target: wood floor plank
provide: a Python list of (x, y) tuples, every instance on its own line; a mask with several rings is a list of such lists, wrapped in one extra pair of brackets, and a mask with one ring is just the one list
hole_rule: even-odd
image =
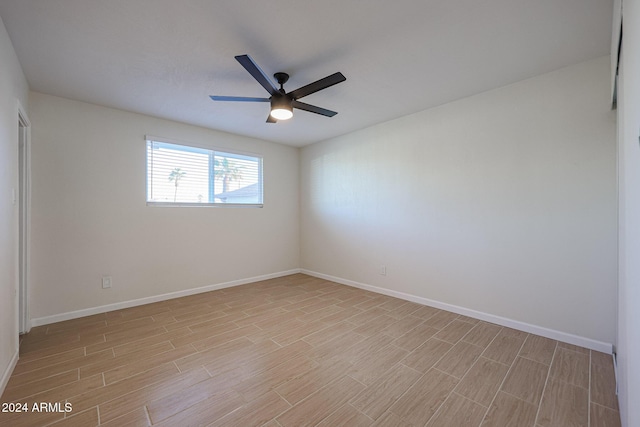
[(287, 409), (290, 405), (274, 392), (270, 392), (242, 406), (228, 415), (211, 424), (211, 427), (217, 427), (228, 426), (233, 427), (238, 426), (255, 427), (260, 426), (268, 422), (273, 418)]
[(195, 350), (187, 347), (182, 347), (180, 348), (174, 349), (158, 354), (152, 356), (137, 360), (134, 362), (119, 366), (115, 368), (103, 371), (103, 375), (106, 386), (123, 380), (132, 377), (149, 369), (150, 366), (160, 366), (171, 362), (179, 358), (194, 354), (195, 354)]
[[(252, 343), (252, 345), (234, 352), (223, 354), (218, 357), (209, 358), (212, 359), (203, 365), (212, 376), (219, 372), (223, 372), (240, 364), (250, 363), (251, 361), (259, 359), (266, 359), (278, 362), (280, 361), (272, 352), (281, 349), (278, 345), (270, 341), (265, 341), (257, 343)], [(217, 347), (213, 349), (219, 351), (221, 347)]]
[(352, 345), (342, 348), (337, 356), (339, 358), (353, 363), (357, 363), (368, 355), (376, 352), (388, 346), (393, 342), (393, 338), (387, 335), (379, 334), (374, 336), (370, 336), (357, 341)]
[(620, 427), (621, 425), (620, 414), (616, 411), (612, 409), (593, 403), (592, 402), (590, 412), (590, 423), (591, 427)]
[(135, 352), (117, 356), (111, 351), (113, 355), (109, 360), (99, 361), (86, 365), (80, 366), (80, 377), (82, 378), (94, 375), (101, 372), (139, 361), (160, 353), (164, 353), (173, 349), (174, 349), (170, 342), (166, 341), (164, 342), (149, 346), (141, 347)]
[(446, 354), (453, 346), (452, 344), (433, 338), (431, 338), (422, 345), (409, 354), (403, 361), (404, 364), (414, 369), (424, 373), (426, 372)]
[[(353, 331), (349, 331), (319, 346), (315, 346), (310, 353), (310, 357), (320, 362), (329, 359), (334, 359), (339, 358), (344, 360), (348, 360), (349, 356), (353, 354), (353, 350), (361, 343), (366, 340), (365, 336), (358, 334)], [(335, 348), (341, 348), (342, 350), (340, 354), (336, 354)], [(389, 337), (389, 343), (391, 340)]]
[(336, 338), (336, 336), (343, 334), (352, 330), (356, 327), (352, 323), (346, 322), (342, 322), (340, 323), (328, 326), (318, 331), (303, 338), (303, 340), (313, 346), (319, 346), (323, 344)]
[(21, 357), (13, 371), (12, 375), (19, 375), (26, 372), (53, 365), (73, 359), (81, 358), (85, 356), (84, 348), (77, 348), (72, 350), (59, 353), (41, 358), (29, 360), (25, 357)]
[(545, 384), (549, 367), (545, 365), (529, 359), (518, 357), (506, 378), (502, 386), (502, 390), (528, 403), (538, 406)]
[(99, 404), (101, 422), (107, 422), (118, 418), (133, 411), (137, 408), (147, 405), (154, 401), (176, 393), (183, 393), (185, 389), (211, 378), (203, 368), (178, 374), (174, 377), (160, 383), (155, 387), (147, 387), (134, 394), (128, 393), (106, 402)]
[(469, 323), (454, 319), (434, 336), (436, 338), (448, 342), (452, 344), (456, 344), (460, 340), (472, 329), (473, 329), (474, 325)]
[(197, 351), (202, 352), (209, 349), (214, 348), (238, 339), (239, 339), (261, 331), (254, 324), (232, 329), (223, 333), (214, 333), (212, 336), (202, 339), (201, 335), (197, 337), (193, 335), (188, 336), (183, 339), (175, 339), (171, 341), (174, 346), (178, 347), (188, 345), (193, 346)]
[(551, 367), (550, 376), (555, 379), (587, 389), (589, 388), (589, 368), (590, 362), (588, 352), (587, 354), (563, 348), (558, 348)]
[(170, 341), (174, 338), (190, 333), (185, 327), (181, 330), (176, 330), (155, 335), (149, 336), (142, 335), (125, 343), (118, 344), (108, 343), (106, 341), (99, 343), (87, 346), (84, 348), (87, 355), (103, 351), (111, 348), (116, 356), (117, 356), (137, 351), (141, 348), (161, 343), (166, 341)]
[(483, 351), (482, 348), (466, 342), (460, 341), (433, 366), (438, 369), (459, 379), (463, 378), (467, 372), (478, 358)]
[(509, 394), (503, 392), (499, 392), (496, 397), (491, 407), (481, 425), (481, 427), (534, 427), (535, 420), (538, 407), (537, 406), (523, 401)]
[(605, 358), (604, 360), (599, 360), (592, 355), (592, 360), (595, 359), (591, 364), (591, 401), (616, 411), (619, 411), (617, 399), (615, 393), (615, 375), (612, 362), (610, 356)]
[(389, 411), (388, 411), (377, 420), (371, 427), (415, 427), (414, 425), (408, 422), (403, 420), (397, 415)]
[(67, 361), (44, 367), (17, 375), (11, 377), (9, 383), (11, 387), (30, 383), (44, 379), (54, 375), (70, 371), (75, 371), (82, 367), (95, 363), (104, 362), (108, 362), (114, 358), (113, 351), (109, 349), (101, 352), (77, 358), (70, 359)]
[(504, 364), (510, 366), (517, 356), (526, 338), (526, 334), (518, 335), (514, 335), (505, 328), (504, 327), (484, 351), (483, 356), (490, 359)]
[(397, 338), (394, 342), (394, 344), (401, 348), (412, 351), (421, 345), (438, 332), (439, 330), (431, 327), (423, 323), (417, 326), (417, 327), (403, 335)]
[(588, 355), (590, 354), (590, 350), (583, 347), (579, 347), (579, 346), (567, 343), (562, 342), (558, 342), (558, 347), (561, 348), (574, 351), (577, 352)]
[(348, 321), (356, 325), (361, 326), (373, 321), (378, 317), (382, 316), (387, 314), (387, 310), (382, 309), (378, 307), (374, 307), (349, 318)]
[(98, 413), (97, 408), (92, 408), (85, 411), (65, 418), (50, 425), (50, 427), (93, 427), (99, 425), (99, 417)]
[[(227, 333), (232, 336), (243, 336), (246, 332), (241, 332), (242, 335), (237, 335), (237, 331), (241, 328), (233, 322), (229, 322), (219, 323), (215, 322), (203, 328), (195, 328), (188, 327), (189, 333), (182, 333), (174, 337), (170, 341), (174, 347), (179, 347), (195, 343), (199, 343), (204, 341), (209, 338), (221, 335)], [(236, 335), (231, 331), (236, 331)], [(201, 326), (199, 324), (194, 326)]]
[(383, 334), (391, 336), (391, 337), (398, 338), (413, 330), (424, 322), (424, 320), (417, 317), (407, 316), (397, 320), (380, 331), (379, 332)]
[[(343, 308), (339, 307), (335, 304), (324, 308), (323, 308), (312, 313), (305, 313), (305, 316), (300, 317), (300, 321), (308, 322), (316, 322), (316, 321), (328, 324), (332, 324), (339, 323), (339, 321), (344, 320), (354, 314), (353, 313)], [(334, 321), (335, 316), (339, 316), (341, 313), (350, 315), (338, 321)]]
[(529, 334), (519, 354), (520, 357), (526, 358), (543, 364), (550, 365), (557, 343), (556, 341), (540, 336)]
[(480, 347), (485, 348), (490, 344), (500, 331), (501, 327), (497, 325), (489, 323), (484, 322), (480, 322), (468, 333), (463, 338), (464, 341), (476, 345)]
[(106, 326), (107, 322), (107, 315), (104, 313), (58, 322), (48, 325), (37, 327), (31, 330), (37, 334), (40, 331), (51, 334), (55, 333), (57, 331), (76, 330), (97, 325), (102, 326)]
[[(384, 302), (380, 296), (373, 295), (359, 303), (354, 305), (353, 307), (362, 310), (367, 311), (380, 305)], [(388, 312), (385, 310), (383, 310), (383, 312)]]
[(395, 318), (399, 320), (405, 318), (413, 313), (423, 305), (412, 302), (405, 302), (405, 303), (389, 311), (388, 315)]
[(104, 384), (101, 373), (94, 376), (79, 380), (72, 383), (63, 384), (51, 389), (42, 391), (41, 391), (26, 398), (20, 402), (26, 402), (30, 405), (39, 402), (63, 402), (72, 397), (103, 388)]
[[(216, 376), (199, 381), (177, 390), (169, 390), (167, 394), (154, 396), (146, 404), (150, 419), (154, 424), (174, 416), (187, 409), (202, 402), (227, 393), (243, 380), (250, 377), (242, 368), (237, 368)], [(201, 371), (193, 370), (184, 375), (189, 378)], [(241, 398), (240, 394), (234, 393), (231, 396)], [(205, 373), (207, 372), (202, 368)]]
[(230, 313), (221, 309), (216, 311), (212, 311), (210, 309), (183, 315), (173, 323), (162, 326), (169, 332), (177, 329), (188, 328), (193, 332), (196, 329), (206, 329), (206, 326), (214, 326), (229, 323), (248, 316), (242, 312), (234, 313)]
[(390, 411), (394, 413), (404, 420), (414, 425), (424, 425), (436, 412), (457, 384), (458, 380), (453, 377), (432, 368), (420, 379), (399, 399), (391, 406)]
[(67, 384), (75, 382), (79, 380), (79, 373), (77, 368), (72, 370), (68, 371), (22, 385), (7, 386), (3, 395), (4, 402), (14, 402), (32, 395), (41, 390), (49, 390), (56, 387), (63, 386)]
[(374, 382), (361, 393), (351, 402), (353, 407), (357, 409), (375, 421), (408, 390), (423, 374), (399, 363)]
[(436, 308), (428, 306), (422, 306), (412, 313), (413, 316), (419, 317), (425, 320), (432, 317), (441, 311), (443, 311)]
[(398, 321), (394, 318), (386, 314), (380, 316), (376, 317), (370, 321), (355, 328), (354, 331), (359, 334), (369, 336), (377, 334)]
[(370, 427), (416, 427), (407, 421), (405, 421), (401, 418), (392, 412), (391, 411), (387, 411), (374, 423)]
[(215, 360), (220, 357), (233, 357), (234, 354), (246, 351), (250, 347), (256, 345), (245, 337), (241, 337), (227, 342), (223, 344), (206, 350), (201, 350), (195, 353), (179, 359), (174, 362), (180, 371), (184, 371), (198, 367)]
[(147, 427), (151, 425), (147, 415), (146, 410), (142, 407), (135, 410), (110, 421), (105, 422), (100, 424), (100, 427)]
[(391, 311), (399, 308), (407, 304), (407, 302), (401, 299), (391, 297), (387, 297), (386, 301), (382, 304), (378, 306), (385, 310)]
[(105, 338), (103, 334), (99, 334), (80, 338), (79, 336), (61, 340), (53, 339), (48, 341), (42, 345), (29, 345), (29, 344), (26, 338), (22, 341), (20, 348), (20, 358), (24, 358), (26, 360), (31, 360), (54, 355), (62, 352), (66, 352), (74, 349), (83, 348), (89, 345), (105, 342)]
[(232, 390), (214, 395), (191, 406), (162, 421), (153, 424), (154, 426), (165, 427), (198, 427), (208, 425), (214, 420), (219, 420), (240, 409), (245, 402), (239, 394)]
[(459, 316), (457, 314), (441, 310), (436, 313), (430, 317), (425, 320), (425, 324), (432, 327), (440, 330), (445, 328), (449, 324)]
[(307, 336), (324, 329), (327, 327), (327, 324), (323, 322), (317, 321), (318, 322), (306, 323), (292, 328), (287, 331), (274, 336), (272, 340), (276, 343), (283, 346), (287, 345), (304, 338)]
[[(0, 412), (0, 426), (15, 427), (22, 427), (45, 426), (64, 419), (65, 414), (60, 412), (35, 412), (29, 408), (29, 412), (25, 413), (19, 413), (15, 412), (9, 413)], [(32, 408), (34, 403), (40, 403), (38, 402), (28, 402), (28, 407)]]
[(354, 363), (349, 375), (364, 384), (369, 385), (398, 363), (405, 358), (408, 352), (391, 344), (373, 353), (369, 354), (361, 358)]
[(319, 390), (308, 398), (293, 407), (277, 417), (277, 421), (284, 427), (296, 427), (311, 426), (315, 425), (340, 406), (363, 390), (365, 386), (347, 375), (343, 377)]
[(588, 427), (589, 411), (589, 401), (588, 390), (556, 379), (550, 379), (545, 388), (536, 423), (541, 427)]
[(490, 405), (508, 371), (509, 367), (498, 362), (493, 361), (484, 357), (480, 357), (464, 377), (455, 390), (459, 394), (472, 400), (486, 407)]
[(301, 321), (297, 318), (303, 318), (307, 315), (301, 310), (296, 309), (296, 310), (287, 311), (283, 313), (271, 316), (267, 319), (257, 322), (252, 324), (262, 330), (273, 331), (279, 331), (281, 326), (288, 323), (296, 321)]
[(262, 372), (243, 381), (233, 388), (237, 391), (248, 401), (253, 400), (277, 387), (281, 384), (286, 382), (294, 378), (301, 376), (315, 367), (319, 365), (315, 362), (302, 355), (298, 355), (293, 357), (273, 368)]
[(455, 393), (451, 393), (447, 399), (428, 423), (426, 427), (449, 427), (453, 426), (460, 427), (475, 427), (479, 426), (486, 412), (486, 408), (478, 404)]
[(308, 371), (299, 377), (292, 379), (277, 387), (275, 390), (279, 395), (284, 397), (292, 406), (307, 398), (321, 388), (336, 380), (336, 379), (345, 375), (353, 368), (352, 364), (339, 360), (320, 364), (319, 366)]
[(142, 373), (119, 382), (86, 392), (68, 399), (68, 401), (72, 403), (74, 410), (81, 411), (122, 396), (124, 394), (130, 393), (156, 383), (161, 383), (162, 381), (179, 373), (176, 367), (172, 364), (166, 364), (149, 369)]
[(318, 424), (315, 426), (320, 427), (338, 427), (342, 426), (347, 427), (369, 427), (374, 421), (348, 404), (344, 404), (337, 410)]

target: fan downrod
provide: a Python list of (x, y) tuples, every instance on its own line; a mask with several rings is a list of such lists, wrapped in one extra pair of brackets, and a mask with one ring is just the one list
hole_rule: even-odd
[(283, 85), (288, 81), (289, 77), (290, 76), (286, 73), (282, 72), (276, 72), (275, 74), (274, 72), (274, 77), (279, 85), (280, 85), (280, 89), (282, 92), (283, 88)]

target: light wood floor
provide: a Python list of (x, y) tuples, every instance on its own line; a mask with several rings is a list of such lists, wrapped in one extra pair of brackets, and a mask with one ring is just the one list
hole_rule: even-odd
[[(424, 306), (299, 274), (256, 283), (34, 328), (21, 342), (21, 356), (0, 402), (28, 403), (29, 413), (0, 413), (0, 425), (21, 426), (201, 426), (412, 426), (541, 426), (620, 426), (611, 356)], [(31, 412), (34, 402), (70, 404), (71, 412)]]

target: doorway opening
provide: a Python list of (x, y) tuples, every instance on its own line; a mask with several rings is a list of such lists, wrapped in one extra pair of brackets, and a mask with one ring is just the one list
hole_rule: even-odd
[(19, 104), (18, 106), (18, 173), (19, 177), (18, 198), (18, 215), (19, 219), (18, 242), (18, 318), (19, 334), (23, 334), (28, 333), (31, 327), (30, 323), (28, 289), (28, 277), (29, 253), (28, 246), (29, 242), (30, 188), (30, 123), (25, 112)]

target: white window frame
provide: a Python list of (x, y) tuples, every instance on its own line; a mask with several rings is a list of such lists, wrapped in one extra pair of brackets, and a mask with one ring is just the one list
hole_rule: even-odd
[[(264, 207), (263, 163), (263, 156), (258, 154), (234, 150), (215, 148), (206, 148), (187, 142), (149, 135), (145, 135), (145, 194), (147, 206), (158, 207), (207, 207), (260, 208)], [(149, 155), (148, 147), (149, 143), (153, 143), (164, 144), (172, 146), (178, 146), (185, 149), (184, 151), (190, 151), (209, 155), (211, 160), (216, 156), (232, 157), (243, 158), (253, 160), (258, 160), (258, 186), (262, 201), (261, 203), (237, 203), (215, 202), (163, 202), (149, 200), (150, 195), (149, 190), (150, 186)], [(210, 188), (209, 200), (216, 200), (213, 196), (215, 179), (210, 172)]]

